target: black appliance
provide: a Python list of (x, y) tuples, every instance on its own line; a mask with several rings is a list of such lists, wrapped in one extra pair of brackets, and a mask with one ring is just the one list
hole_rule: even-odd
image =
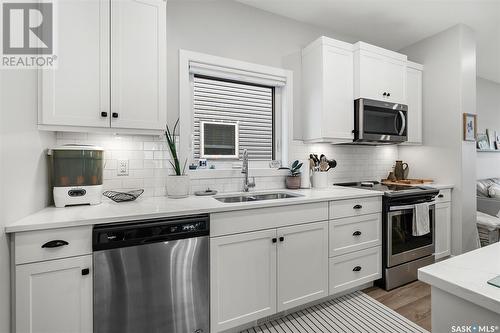
[(408, 119), (407, 115), (408, 109), (407, 105), (367, 99), (360, 98), (354, 101), (354, 143), (379, 145), (382, 144), (397, 144), (407, 141), (407, 137)]

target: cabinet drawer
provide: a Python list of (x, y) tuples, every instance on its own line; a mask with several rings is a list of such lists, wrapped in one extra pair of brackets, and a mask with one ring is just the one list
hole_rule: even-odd
[(335, 219), (347, 217), (363, 215), (375, 213), (380, 213), (382, 210), (382, 197), (373, 197), (369, 198), (364, 198), (334, 201), (329, 202), (329, 213), (330, 219)]
[[(82, 226), (76, 227), (56, 229), (21, 232), (14, 234), (15, 260), (15, 265), (33, 262), (49, 260), (81, 255), (92, 254), (92, 226)], [(67, 245), (52, 247), (55, 242), (51, 244), (52, 241), (64, 241)]]
[(451, 189), (444, 189), (440, 190), (438, 195), (436, 197), (436, 201), (437, 203), (442, 202), (450, 202), (451, 200)]
[(264, 208), (252, 209), (211, 214), (211, 226), (210, 237), (234, 234), (252, 231), (283, 227), (288, 226), (305, 223), (324, 221), (328, 220), (328, 203), (324, 202), (319, 203), (303, 204)]
[(330, 295), (336, 294), (354, 287), (368, 283), (381, 278), (381, 270), (382, 266), (381, 257), (381, 246), (376, 247), (336, 257), (330, 259), (329, 266), (329, 291)]
[(329, 237), (330, 241), (329, 252), (330, 257), (344, 254), (368, 248), (382, 244), (381, 237), (382, 230), (381, 221), (381, 214), (379, 213), (334, 220), (329, 222)]

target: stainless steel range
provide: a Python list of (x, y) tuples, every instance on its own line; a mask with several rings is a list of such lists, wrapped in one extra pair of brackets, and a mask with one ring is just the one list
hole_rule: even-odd
[[(439, 191), (431, 187), (425, 186), (385, 185), (375, 181), (364, 182), (342, 183), (334, 185), (381, 191), (384, 192), (383, 201), (383, 276), (377, 283), (385, 289), (389, 290), (408, 283), (417, 280), (417, 270), (434, 262), (435, 240), (435, 206), (434, 199)], [(429, 232), (419, 236), (415, 236), (414, 226), (415, 206), (421, 203), (429, 203)]]

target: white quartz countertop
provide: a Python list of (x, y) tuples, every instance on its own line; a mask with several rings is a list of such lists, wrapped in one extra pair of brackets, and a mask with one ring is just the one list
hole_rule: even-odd
[(445, 260), (423, 268), (419, 269), (418, 276), (420, 280), (444, 291), (500, 314), (500, 288), (488, 284), (487, 281), (499, 275), (500, 275), (500, 243), (494, 243), (494, 244)]
[[(164, 197), (140, 198), (133, 202), (115, 203), (105, 197), (102, 204), (94, 206), (81, 206), (61, 208), (49, 207), (6, 226), (4, 232), (9, 233), (76, 226), (129, 221), (143, 219), (230, 211), (299, 204), (378, 196), (382, 196), (384, 192), (336, 186), (332, 186), (326, 189), (281, 190), (257, 191), (257, 193), (276, 192), (289, 192), (302, 195), (301, 197), (240, 203), (222, 203), (211, 197), (202, 197), (192, 196), (182, 199), (171, 199)], [(453, 188), (452, 184), (426, 184), (439, 189)], [(224, 193), (220, 196), (232, 195), (230, 193)]]
[[(5, 232), (8, 233), (57, 228), (76, 226), (129, 221), (141, 219), (220, 212), (289, 205), (319, 202), (368, 197), (382, 196), (384, 192), (333, 186), (325, 189), (289, 190), (259, 191), (255, 193), (278, 192), (289, 192), (303, 196), (285, 199), (267, 200), (239, 203), (222, 203), (212, 197), (202, 197), (192, 196), (182, 199), (171, 199), (164, 197), (140, 198), (133, 202), (115, 203), (107, 199), (100, 205), (90, 206), (80, 206), (61, 208), (49, 207), (6, 226)], [(225, 193), (221, 196), (226, 196), (231, 194)]]

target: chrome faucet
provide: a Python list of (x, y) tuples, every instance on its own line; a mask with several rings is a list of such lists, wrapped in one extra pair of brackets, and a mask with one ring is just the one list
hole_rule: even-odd
[(255, 177), (252, 177), (254, 181), (250, 182), (249, 183), (248, 171), (249, 173), (248, 160), (248, 153), (247, 149), (244, 149), (242, 159), (243, 157), (242, 170), (242, 174), (245, 174), (243, 186), (243, 190), (244, 192), (248, 192), (250, 188), (256, 187), (255, 186)]

